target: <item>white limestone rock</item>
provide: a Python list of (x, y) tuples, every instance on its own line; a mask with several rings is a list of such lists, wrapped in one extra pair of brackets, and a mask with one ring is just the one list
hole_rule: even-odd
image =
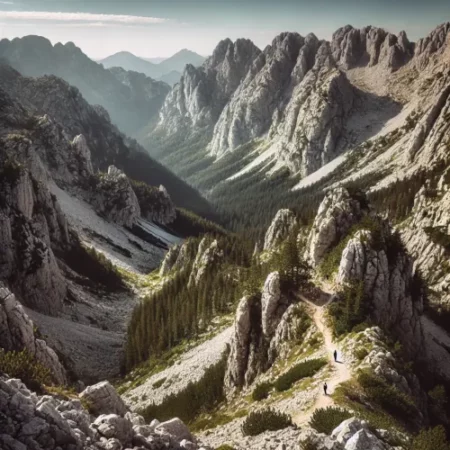
[(132, 227), (141, 216), (141, 211), (138, 199), (126, 175), (114, 166), (109, 166), (108, 173), (101, 176), (95, 192), (92, 196), (92, 201), (97, 211), (109, 220), (120, 225)]
[(310, 233), (308, 238), (306, 251), (304, 257), (314, 267), (318, 266), (325, 255), (350, 229), (361, 217), (363, 213), (362, 208), (358, 200), (353, 199), (349, 194), (347, 190), (343, 188), (337, 188), (327, 193), (327, 194), (320, 205)]
[(266, 233), (264, 241), (264, 247), (263, 247), (265, 251), (271, 250), (275, 250), (278, 245), (289, 236), (289, 235), (295, 228), (297, 224), (297, 220), (294, 213), (288, 209), (280, 209), (277, 213), (271, 223)]
[(91, 403), (93, 412), (98, 415), (103, 414), (116, 414), (120, 416), (124, 416), (128, 410), (120, 396), (117, 393), (111, 384), (107, 381), (104, 381), (88, 387), (80, 394), (80, 398), (86, 398)]
[(163, 422), (159, 424), (155, 427), (155, 432), (162, 434), (168, 434), (175, 438), (179, 442), (184, 441), (182, 440), (192, 441), (193, 438), (189, 430), (185, 424), (178, 418), (173, 418), (173, 419)]

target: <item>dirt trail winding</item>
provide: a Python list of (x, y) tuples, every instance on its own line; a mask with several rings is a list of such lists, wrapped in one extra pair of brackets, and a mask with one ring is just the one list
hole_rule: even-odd
[[(300, 298), (314, 311), (312, 317), (318, 329), (322, 333), (324, 340), (324, 347), (329, 358), (330, 364), (333, 368), (331, 376), (326, 380), (328, 387), (328, 393), (332, 394), (337, 386), (341, 383), (351, 379), (351, 372), (345, 363), (342, 358), (342, 354), (337, 346), (334, 342), (331, 330), (327, 325), (324, 313), (328, 303), (322, 306), (317, 305), (300, 294)], [(294, 422), (298, 425), (306, 423), (316, 409), (333, 405), (334, 401), (330, 395), (325, 396), (321, 386), (317, 399), (313, 405), (306, 411), (304, 411), (293, 417)], [(338, 353), (338, 362), (334, 361), (333, 353), (336, 349)]]

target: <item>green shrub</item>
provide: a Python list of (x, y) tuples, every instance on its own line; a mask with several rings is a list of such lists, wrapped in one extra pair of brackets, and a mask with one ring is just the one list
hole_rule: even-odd
[(262, 382), (257, 385), (254, 389), (252, 393), (252, 399), (255, 401), (259, 401), (267, 398), (271, 389), (272, 389), (273, 385), (269, 382)]
[(309, 436), (303, 440), (299, 442), (301, 450), (320, 450), (319, 445), (311, 436)]
[(155, 418), (161, 421), (168, 420), (174, 417), (178, 417), (185, 422), (191, 422), (200, 412), (208, 412), (218, 405), (225, 397), (223, 387), (223, 383), (226, 365), (226, 357), (225, 353), (220, 361), (207, 369), (201, 379), (194, 383), (190, 382), (183, 390), (177, 393), (167, 396), (161, 404), (151, 404), (140, 412), (148, 422)]
[(274, 431), (282, 429), (292, 425), (292, 421), (289, 415), (278, 412), (271, 408), (268, 408), (249, 413), (242, 426), (242, 431), (245, 436), (254, 436), (267, 431)]
[(363, 347), (358, 347), (360, 348), (356, 349), (355, 354), (356, 358), (360, 361), (362, 361), (369, 353), (368, 349), (367, 349)]
[(216, 450), (235, 450), (234, 447), (231, 446), (227, 444), (223, 444), (216, 448)]
[(400, 391), (392, 385), (388, 383), (382, 378), (365, 369), (358, 374), (358, 381), (371, 401), (376, 403), (389, 413), (401, 420), (406, 421), (415, 417), (417, 413), (417, 409), (413, 401), (407, 395)]
[(165, 377), (163, 378), (162, 378), (154, 382), (152, 385), (153, 388), (158, 388), (162, 386), (166, 379)]
[(69, 251), (60, 254), (61, 258), (65, 261), (70, 268), (85, 278), (78, 281), (91, 287), (95, 287), (97, 282), (109, 291), (122, 291), (127, 289), (118, 270), (106, 256), (100, 252), (98, 252), (93, 248), (89, 248), (82, 245), (81, 242), (76, 242)]
[(43, 385), (48, 385), (52, 384), (52, 378), (50, 370), (40, 364), (32, 354), (25, 350), (18, 352), (7, 352), (3, 349), (0, 348), (0, 371), (11, 377), (21, 379), (29, 389), (40, 391)]
[(313, 376), (317, 372), (324, 366), (327, 364), (326, 360), (322, 358), (318, 359), (310, 359), (302, 362), (298, 364), (293, 367), (288, 371), (276, 379), (274, 385), (277, 391), (281, 392), (290, 389), (292, 385), (300, 379)]
[(330, 435), (333, 430), (340, 424), (344, 421), (352, 417), (348, 411), (335, 407), (329, 407), (316, 409), (313, 414), (309, 425), (320, 433), (324, 433)]
[(338, 295), (338, 299), (332, 302), (329, 307), (328, 310), (331, 320), (333, 331), (336, 336), (348, 333), (364, 322), (368, 315), (368, 305), (365, 298), (363, 282), (355, 282), (344, 286), (342, 291)]
[(428, 430), (421, 431), (419, 435), (414, 438), (412, 443), (411, 450), (450, 450), (450, 446), (447, 440), (445, 430), (443, 426), (438, 426)]

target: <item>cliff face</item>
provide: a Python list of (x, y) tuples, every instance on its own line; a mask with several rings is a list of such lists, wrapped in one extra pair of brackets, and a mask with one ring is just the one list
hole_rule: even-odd
[(424, 345), (424, 339), (420, 317), (423, 312), (423, 300), (420, 286), (415, 277), (412, 260), (403, 250), (395, 248), (393, 243), (377, 249), (373, 236), (370, 231), (363, 230), (356, 233), (354, 237), (349, 241), (343, 252), (337, 279), (339, 283), (362, 282), (366, 301), (370, 302), (371, 316), (375, 323), (391, 333), (399, 339), (411, 357), (418, 356)]
[(35, 325), (25, 312), (22, 306), (16, 299), (14, 295), (7, 288), (0, 284), (0, 345), (4, 350), (9, 351), (20, 349), (26, 350), (32, 355), (34, 355), (37, 361), (50, 370), (54, 380), (58, 384), (63, 385), (67, 383), (67, 374), (58, 357), (54, 350), (50, 348), (44, 340), (40, 339), (36, 336), (34, 331)]
[(237, 307), (225, 377), (225, 386), (228, 395), (232, 396), (237, 389), (251, 385), (257, 376), (268, 370), (277, 358), (287, 354), (291, 345), (299, 338), (297, 331), (300, 326), (305, 327), (303, 322), (306, 318), (299, 313), (299, 305), (293, 304), (281, 290), (280, 283), (280, 276), (278, 272), (272, 272), (266, 279), (260, 296), (246, 296), (241, 299)]
[(161, 111), (158, 129), (169, 134), (175, 134), (190, 127), (202, 129), (208, 132), (213, 127), (223, 108), (246, 74), (254, 59), (260, 52), (251, 41), (244, 39), (239, 39), (234, 43), (228, 39), (219, 43), (211, 56), (204, 63), (201, 67), (197, 68), (191, 65), (187, 65), (179, 82), (168, 95)]
[(337, 189), (329, 192), (321, 203), (314, 221), (311, 232), (309, 234), (306, 247), (305, 258), (309, 263), (315, 267), (319, 265), (325, 254), (343, 238), (347, 234), (351, 227), (361, 219), (363, 212), (362, 207), (359, 201), (351, 197), (346, 189), (342, 188)]

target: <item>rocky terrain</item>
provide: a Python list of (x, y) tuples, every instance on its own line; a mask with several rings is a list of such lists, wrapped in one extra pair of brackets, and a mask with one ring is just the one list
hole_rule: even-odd
[[(175, 235), (180, 223), (180, 206), (195, 204), (198, 212), (212, 212), (208, 204), (189, 186), (149, 158), (142, 147), (111, 124), (113, 105), (93, 106), (84, 101), (83, 92), (53, 75), (29, 79), (5, 64), (0, 67), (0, 357), (0, 370), (0, 444), (8, 450), (205, 448), (331, 450), (422, 450), (427, 442), (445, 443), (449, 423), (450, 337), (448, 323), (449, 182), (448, 139), (450, 80), (448, 37), (450, 25), (445, 24), (414, 44), (403, 33), (393, 34), (376, 27), (340, 27), (329, 42), (295, 33), (282, 33), (262, 52), (249, 39), (223, 40), (201, 67), (187, 66), (179, 83), (167, 94), (154, 130), (155, 107), (145, 102), (163, 97), (165, 88), (140, 74), (113, 68), (106, 72), (127, 89), (131, 104), (152, 110), (135, 131), (156, 155), (199, 186), (214, 204), (228, 230), (184, 211), (185, 242)], [(41, 44), (40, 54), (62, 62), (69, 53), (91, 68), (90, 62), (71, 44), (51, 46), (47, 41), (32, 37), (0, 42), (0, 54), (26, 73), (30, 66), (39, 75), (48, 59), (23, 61), (29, 46)], [(114, 379), (122, 399), (107, 381), (86, 388), (83, 384)], [(35, 371), (24, 370), (25, 359)]]

